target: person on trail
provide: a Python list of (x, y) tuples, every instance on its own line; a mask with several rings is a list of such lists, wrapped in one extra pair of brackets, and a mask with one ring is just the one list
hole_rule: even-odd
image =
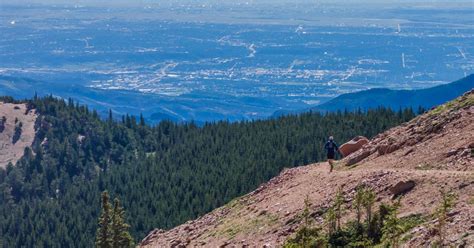
[(339, 148), (337, 144), (334, 141), (333, 135), (332, 137), (331, 135), (325, 145), (325, 148), (327, 152), (327, 156), (328, 162), (330, 166), (330, 171), (328, 172), (332, 172), (334, 164), (335, 155), (336, 151), (339, 152)]

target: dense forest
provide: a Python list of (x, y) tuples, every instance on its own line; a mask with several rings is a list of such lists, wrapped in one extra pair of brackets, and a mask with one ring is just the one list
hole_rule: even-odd
[[(40, 116), (36, 122), (37, 133), (32, 149), (26, 148), (23, 157), (16, 165), (8, 165), (5, 170), (0, 169), (0, 242), (5, 247), (93, 247), (101, 205), (101, 192), (107, 190), (112, 198), (119, 197), (126, 211), (126, 221), (130, 224), (132, 237), (138, 241), (154, 228), (169, 228), (205, 213), (224, 204), (233, 198), (248, 192), (277, 174), (285, 167), (293, 167), (321, 160), (324, 156), (323, 145), (327, 136), (332, 135), (341, 143), (357, 135), (371, 136), (413, 118), (415, 114), (411, 109), (396, 111), (381, 108), (364, 112), (307, 113), (280, 117), (275, 119), (235, 122), (220, 121), (199, 126), (193, 123), (176, 123), (164, 121), (155, 126), (148, 126), (143, 119), (125, 116), (117, 121), (111, 113), (108, 118), (102, 118), (95, 112), (70, 100), (66, 102), (52, 97), (35, 98), (26, 102), (30, 109), (35, 108)], [(12, 102), (14, 99), (3, 97), (1, 101)]]

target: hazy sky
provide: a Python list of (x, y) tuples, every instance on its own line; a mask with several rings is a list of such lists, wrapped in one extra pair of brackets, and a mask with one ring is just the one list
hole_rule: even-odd
[(33, 3), (38, 4), (70, 4), (93, 5), (136, 5), (149, 4), (172, 3), (197, 3), (195, 4), (204, 3), (212, 4), (245, 3), (267, 4), (284, 3), (293, 3), (297, 4), (306, 3), (363, 3), (361, 2), (370, 3), (374, 3), (381, 4), (385, 3), (390, 4), (398, 3), (402, 4), (413, 3), (463, 3), (474, 4), (474, 0), (12, 0), (0, 0), (0, 4), (29, 4)]

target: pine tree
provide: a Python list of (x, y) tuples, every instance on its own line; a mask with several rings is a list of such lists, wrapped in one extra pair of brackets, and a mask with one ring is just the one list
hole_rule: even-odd
[(328, 229), (327, 234), (328, 232), (328, 236), (330, 236), (336, 232), (337, 222), (336, 214), (334, 208), (332, 207), (330, 207), (327, 212), (325, 218), (326, 224)]
[(5, 116), (2, 116), (1, 120), (0, 118), (0, 133), (4, 131), (7, 119)]
[(355, 209), (356, 210), (357, 222), (359, 225), (361, 222), (361, 215), (362, 215), (361, 211), (364, 195), (364, 188), (362, 187), (358, 187), (353, 202), (353, 206)]
[(12, 138), (12, 143), (15, 144), (21, 137), (23, 124), (22, 122), (18, 122), (20, 123), (16, 124), (13, 137)]
[(372, 218), (372, 209), (373, 205), (375, 202), (375, 193), (370, 189), (366, 189), (364, 193), (363, 201), (362, 205), (365, 207), (366, 211), (366, 220), (368, 225), (370, 225)]
[(436, 209), (435, 215), (438, 219), (438, 223), (436, 226), (437, 233), (439, 238), (438, 242), (439, 242), (438, 246), (443, 246), (445, 242), (445, 227), (447, 222), (448, 216), (448, 212), (455, 206), (455, 202), (457, 197), (454, 193), (450, 192), (447, 192), (442, 189), (441, 188), (440, 193), (442, 198), (440, 204)]
[(372, 209), (375, 202), (376, 197), (375, 192), (370, 189), (371, 188), (366, 188), (364, 191), (362, 205), (364, 206), (366, 213), (367, 232), (367, 236), (371, 238), (375, 238), (377, 235), (377, 228), (375, 219), (373, 219), (373, 209)]
[(113, 248), (112, 244), (111, 225), (111, 216), (112, 212), (111, 205), (109, 201), (109, 195), (107, 191), (102, 192), (102, 211), (100, 217), (99, 217), (97, 234), (96, 239), (96, 247), (101, 248)]
[(109, 124), (112, 124), (113, 122), (113, 114), (111, 109), (109, 109), (108, 119), (107, 119)]
[(336, 228), (339, 232), (341, 229), (341, 219), (344, 211), (343, 207), (344, 199), (344, 195), (342, 188), (339, 188), (336, 194), (333, 207), (336, 215)]
[(310, 216), (310, 205), (309, 196), (307, 195), (304, 201), (305, 207), (302, 214), (303, 219), (302, 236), (302, 240), (301, 240), (303, 248), (304, 247), (308, 247), (309, 235), (308, 231), (310, 230), (311, 221)]
[(140, 126), (144, 127), (146, 125), (145, 120), (142, 113), (141, 113), (139, 118), (140, 120)]
[(119, 248), (132, 247), (133, 240), (128, 230), (130, 226), (124, 220), (125, 211), (121, 205), (119, 199), (115, 198), (114, 201), (114, 205), (112, 217), (112, 247)]
[(382, 231), (383, 235), (382, 239), (386, 241), (390, 246), (391, 247), (395, 247), (393, 248), (399, 247), (399, 243), (400, 237), (403, 234), (404, 230), (402, 226), (401, 227), (401, 222), (397, 215), (398, 214), (398, 210), (400, 206), (400, 198), (398, 199), (399, 200), (387, 208), (389, 211), (384, 221)]

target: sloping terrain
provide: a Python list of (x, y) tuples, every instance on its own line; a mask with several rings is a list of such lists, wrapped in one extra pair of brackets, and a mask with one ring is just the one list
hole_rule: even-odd
[(37, 116), (34, 110), (27, 110), (26, 104), (16, 104), (0, 102), (0, 168), (4, 168), (10, 163), (15, 164), (23, 155), (25, 148), (31, 146), (35, 137), (35, 124)]
[(379, 168), (380, 165), (389, 165), (393, 168), (415, 169), (428, 170), (426, 169), (449, 170), (468, 171), (473, 169), (472, 149), (474, 148), (474, 92), (472, 89), (470, 92), (450, 102), (435, 108), (429, 112), (397, 127), (376, 136), (366, 145), (360, 150), (341, 161), (347, 165), (357, 165), (357, 163), (363, 163), (364, 167)]
[(345, 197), (345, 207), (349, 208), (357, 186), (365, 185), (373, 189), (377, 194), (376, 205), (390, 201), (394, 197), (391, 188), (399, 182), (411, 180), (415, 181), (415, 187), (401, 198), (400, 216), (419, 214), (426, 217), (426, 221), (411, 230), (404, 241), (403, 247), (427, 247), (435, 238), (432, 229), (437, 220), (431, 215), (441, 200), (439, 189), (449, 190), (458, 195), (455, 207), (449, 214), (447, 225), (447, 240), (454, 245), (474, 245), (474, 160), (473, 156), (474, 140), (474, 90), (467, 93), (453, 101), (438, 107), (400, 126), (391, 129), (375, 137), (361, 150), (338, 162), (334, 172), (329, 173), (327, 163), (319, 163), (286, 170), (254, 191), (225, 205), (203, 216), (168, 231), (155, 229), (140, 244), (144, 247), (221, 247), (225, 246), (234, 247), (277, 247), (282, 245), (288, 237), (292, 236), (301, 225), (301, 213), (304, 208), (304, 200), (307, 196), (311, 203), (310, 211), (317, 224), (323, 225), (323, 215), (333, 199), (338, 188), (342, 187)]

